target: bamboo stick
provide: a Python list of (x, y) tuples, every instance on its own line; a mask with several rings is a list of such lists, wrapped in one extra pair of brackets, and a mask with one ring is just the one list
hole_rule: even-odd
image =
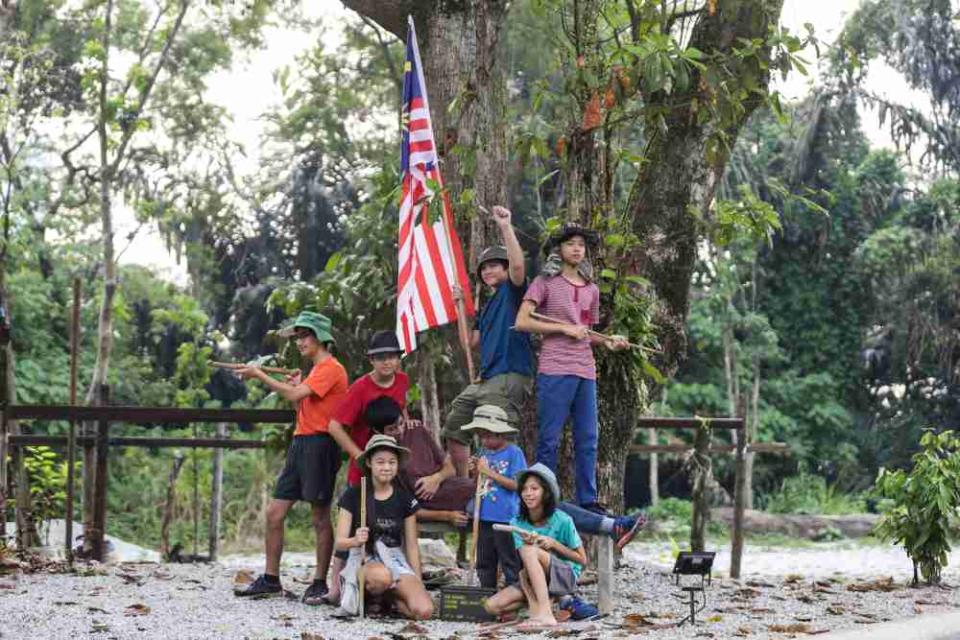
[[(365, 575), (366, 553), (366, 542), (361, 546), (361, 565), (358, 578), (359, 590), (359, 615), (361, 618), (365, 617)], [(360, 481), (360, 528), (365, 528), (367, 517), (366, 509), (367, 493), (367, 478), (363, 474)]]
[[(209, 363), (213, 368), (218, 368), (232, 370), (237, 370), (251, 366), (258, 366), (239, 363), (235, 363), (212, 361)], [(267, 373), (278, 374), (290, 376), (300, 372), (296, 369), (289, 369), (277, 367), (261, 366), (260, 369)]]
[[(572, 324), (557, 318), (541, 314), (537, 312), (531, 312), (530, 316), (536, 319), (557, 324), (561, 324), (567, 326), (576, 326)], [(662, 353), (662, 351), (637, 344), (628, 341), (627, 344), (632, 348), (639, 349), (643, 351), (654, 353)], [(588, 328), (588, 333), (593, 336), (606, 340), (612, 340), (614, 337)]]

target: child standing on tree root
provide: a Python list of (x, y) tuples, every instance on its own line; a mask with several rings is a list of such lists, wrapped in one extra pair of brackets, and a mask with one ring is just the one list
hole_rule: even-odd
[(575, 595), (577, 580), (586, 561), (585, 550), (571, 518), (557, 508), (560, 496), (559, 487), (552, 471), (539, 462), (518, 475), (520, 498), (519, 515), (510, 523), (515, 527), (523, 529), (525, 533), (513, 533), (514, 543), (519, 553), (523, 568), (520, 574), (520, 584), (508, 586), (487, 600), (486, 607), (491, 614), (498, 615), (518, 609), (526, 603), (530, 611), (529, 626), (555, 626), (557, 622), (552, 610), (552, 599)]
[[(599, 323), (599, 288), (589, 279), (591, 270), (585, 267), (587, 248), (597, 242), (596, 234), (576, 224), (567, 224), (551, 240), (554, 253), (547, 262), (544, 273), (538, 276), (527, 290), (515, 321), (518, 330), (543, 334), (537, 379), (537, 396), (539, 425), (536, 460), (555, 471), (562, 432), (567, 419), (572, 417), (574, 450), (576, 502), (588, 510), (606, 513), (597, 500), (596, 473), (598, 432), (596, 388), (596, 369), (592, 345), (603, 343), (612, 350), (626, 349), (630, 344), (622, 337), (598, 338), (589, 333), (590, 325)], [(535, 313), (558, 320), (554, 322), (535, 317)]]

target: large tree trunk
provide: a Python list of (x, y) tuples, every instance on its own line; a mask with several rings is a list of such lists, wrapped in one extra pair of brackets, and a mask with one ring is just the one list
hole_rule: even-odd
[[(406, 38), (406, 17), (413, 14), (417, 29), (424, 75), (437, 147), (442, 163), (442, 175), (456, 212), (461, 237), (469, 239), (467, 248), (468, 268), (474, 269), (479, 251), (497, 238), (494, 225), (477, 213), (476, 205), (507, 204), (505, 105), (505, 86), (498, 45), (505, 19), (507, 3), (494, 0), (450, 0), (428, 3), (409, 0), (345, 0), (344, 5), (373, 20), (402, 40)], [(464, 193), (473, 193), (472, 200), (460, 201)], [(456, 108), (448, 110), (455, 101)]]
[[(103, 404), (99, 393), (107, 384), (113, 341), (113, 304), (117, 283), (112, 216), (112, 193), (114, 172), (108, 157), (109, 145), (107, 114), (107, 89), (109, 69), (109, 54), (113, 0), (110, 0), (105, 11), (105, 21), (102, 42), (104, 52), (100, 68), (99, 108), (97, 128), (100, 156), (100, 208), (104, 281), (97, 329), (97, 355), (90, 385), (86, 397), (86, 404), (91, 405)], [(83, 481), (83, 512), (85, 531), (94, 525), (94, 500), (96, 457), (93, 447), (84, 448)], [(83, 425), (82, 433), (87, 436), (94, 435), (96, 427), (94, 423), (88, 422)]]
[[(708, 71), (692, 73), (687, 91), (646, 96), (648, 103), (663, 105), (666, 130), (650, 135), (646, 157), (631, 191), (628, 203), (628, 215), (641, 242), (638, 254), (640, 273), (651, 281), (656, 295), (656, 320), (663, 352), (658, 364), (663, 372), (672, 375), (685, 354), (687, 345), (684, 327), (689, 308), (689, 286), (696, 260), (697, 243), (701, 231), (700, 220), (707, 216), (728, 159), (727, 149), (732, 148), (741, 127), (764, 98), (755, 92), (728, 121), (717, 123), (713, 117), (700, 123), (697, 109), (717, 96), (706, 80), (711, 71), (724, 78), (724, 71), (711, 69), (708, 63)], [(693, 29), (689, 44), (710, 56), (716, 53), (721, 64), (731, 64), (731, 51), (740, 39), (765, 39), (770, 28), (779, 18), (783, 0), (717, 0), (714, 11), (701, 14)], [(769, 85), (769, 70), (747, 69), (760, 91)], [(708, 157), (708, 141), (719, 132), (726, 136), (727, 146), (718, 145)], [(761, 50), (761, 56), (769, 60), (769, 50)]]

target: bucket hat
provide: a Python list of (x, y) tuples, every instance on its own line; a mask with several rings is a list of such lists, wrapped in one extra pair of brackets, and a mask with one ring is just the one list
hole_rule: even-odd
[(516, 429), (510, 425), (508, 415), (502, 408), (495, 405), (479, 405), (474, 412), (472, 422), (462, 426), (462, 430), (485, 430), (494, 433), (504, 434), (516, 432)]
[(556, 504), (560, 504), (560, 488), (554, 473), (549, 467), (539, 462), (524, 470), (517, 473), (517, 483), (518, 491), (522, 490), (523, 485), (529, 475), (534, 475), (541, 479), (553, 495)]
[(368, 460), (376, 450), (383, 449), (388, 449), (394, 451), (397, 455), (402, 466), (410, 454), (410, 450), (399, 445), (394, 437), (381, 434), (374, 434), (367, 443), (363, 452), (357, 459), (357, 465), (362, 469), (369, 469)]
[(371, 356), (379, 354), (390, 353), (402, 354), (403, 350), (400, 345), (396, 333), (388, 330), (382, 330), (374, 333), (369, 341), (366, 355)]
[(487, 248), (480, 254), (477, 265), (477, 276), (480, 277), (481, 270), (484, 263), (496, 260), (509, 263), (509, 259), (507, 249), (501, 245), (495, 245)]
[(581, 236), (588, 248), (595, 249), (599, 244), (599, 236), (597, 232), (578, 223), (572, 222), (567, 222), (558, 230), (552, 234), (545, 248), (547, 252), (559, 246), (564, 242), (575, 236)]
[(297, 329), (302, 328), (310, 329), (315, 334), (318, 341), (322, 343), (331, 342), (335, 342), (331, 332), (332, 328), (332, 323), (330, 319), (319, 313), (311, 311), (302, 311), (297, 317), (292, 324), (280, 330), (279, 335), (282, 337), (291, 337), (295, 335)]

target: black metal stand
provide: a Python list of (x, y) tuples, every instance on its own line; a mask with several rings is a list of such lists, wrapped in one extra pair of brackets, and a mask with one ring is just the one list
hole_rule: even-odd
[[(710, 583), (701, 574), (701, 585), (695, 585), (685, 586), (680, 589), (689, 595), (688, 603), (690, 610), (690, 615), (680, 620), (677, 626), (681, 627), (689, 621), (692, 626), (696, 625), (695, 617), (697, 612), (702, 611), (706, 605), (706, 599), (705, 586)], [(696, 593), (702, 593), (702, 601), (698, 603)], [(677, 584), (679, 584), (679, 576), (677, 576)]]

